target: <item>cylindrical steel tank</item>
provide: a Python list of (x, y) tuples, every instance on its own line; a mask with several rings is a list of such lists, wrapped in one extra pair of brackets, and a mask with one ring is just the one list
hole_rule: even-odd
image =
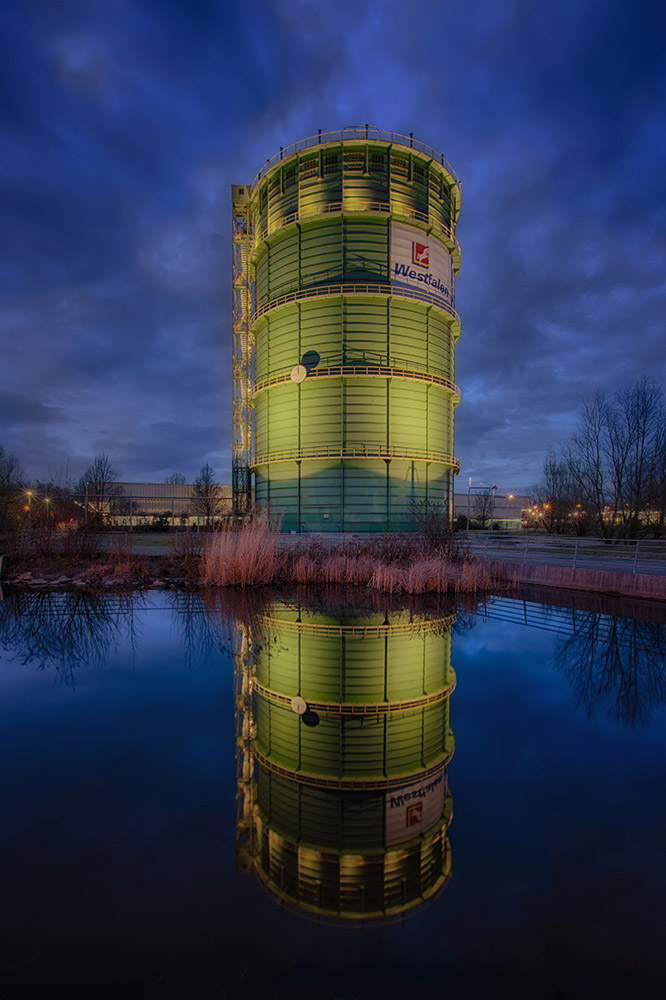
[(250, 213), (253, 235), (254, 300), (251, 312), (254, 347), (254, 478), (256, 503), (282, 516), (282, 529), (301, 531), (380, 531), (409, 529), (412, 502), (426, 500), (450, 515), (452, 476), (459, 466), (453, 455), (453, 413), (460, 396), (454, 381), (454, 345), (461, 328), (454, 304), (454, 282), (461, 258), (454, 232), (460, 205), (460, 186), (452, 169), (438, 152), (411, 138), (366, 128), (323, 134), (296, 144), (267, 162), (251, 187)]
[(357, 923), (381, 921), (405, 914), (435, 896), (450, 875), (451, 855), (447, 832), (453, 809), (448, 788), (448, 764), (454, 748), (447, 710), (456, 679), (450, 665), (450, 628), (453, 618), (411, 620), (408, 614), (377, 615), (373, 613), (332, 615), (277, 604), (259, 620), (252, 671), (255, 786), (253, 794), (253, 866), (265, 887), (283, 903), (323, 919)]

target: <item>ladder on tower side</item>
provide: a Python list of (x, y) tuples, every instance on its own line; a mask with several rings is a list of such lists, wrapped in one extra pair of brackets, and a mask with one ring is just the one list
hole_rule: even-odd
[(251, 326), (251, 290), (250, 257), (252, 239), (250, 209), (250, 187), (242, 185), (232, 185), (232, 505), (234, 515), (241, 517), (249, 512), (251, 505), (252, 423), (252, 366), (253, 342)]

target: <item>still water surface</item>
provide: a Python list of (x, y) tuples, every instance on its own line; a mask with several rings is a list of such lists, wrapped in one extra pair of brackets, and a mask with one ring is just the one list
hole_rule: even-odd
[(659, 610), (570, 607), (497, 597), (479, 609), (359, 607), (340, 598), (327, 604), (281, 597), (256, 610), (155, 592), (130, 598), (65, 594), (17, 595), (0, 603), (1, 784), (0, 847), (0, 998), (101, 998), (365, 1000), (413, 997), (649, 997), (662, 995), (666, 930), (666, 626)]

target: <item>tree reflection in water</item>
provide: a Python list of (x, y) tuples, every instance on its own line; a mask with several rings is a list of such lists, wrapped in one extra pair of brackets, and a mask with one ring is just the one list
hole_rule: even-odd
[(77, 667), (98, 667), (103, 665), (110, 654), (123, 643), (128, 645), (134, 663), (138, 635), (134, 611), (145, 606), (145, 595), (133, 593), (112, 596), (88, 591), (38, 592), (15, 592), (11, 598), (0, 603), (0, 646), (22, 664), (35, 664), (41, 671), (53, 667), (66, 685), (74, 687)]
[(521, 587), (521, 598), (493, 597), (478, 611), (480, 615), (559, 634), (553, 656), (555, 666), (567, 679), (576, 694), (579, 705), (584, 706), (590, 719), (598, 710), (605, 710), (609, 718), (632, 727), (648, 724), (652, 709), (666, 701), (666, 607), (604, 595), (567, 592), (553, 593), (553, 604), (542, 603), (544, 591)]
[(661, 623), (609, 616), (598, 612), (574, 612), (575, 629), (573, 634), (560, 640), (556, 653), (556, 665), (568, 679), (577, 695), (578, 703), (585, 707), (590, 718), (601, 708), (606, 710), (610, 718), (631, 726), (647, 725), (652, 708), (666, 701), (666, 625)]

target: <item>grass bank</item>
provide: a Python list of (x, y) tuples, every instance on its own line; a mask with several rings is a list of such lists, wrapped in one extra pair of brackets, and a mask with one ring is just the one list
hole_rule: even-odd
[(248, 586), (285, 583), (314, 586), (340, 585), (361, 586), (380, 592), (412, 595), (431, 593), (469, 593), (491, 589), (497, 579), (483, 562), (472, 555), (448, 529), (410, 534), (380, 535), (368, 540), (349, 540), (324, 544), (320, 539), (299, 540), (285, 547), (278, 545), (278, 536), (260, 520), (238, 529), (226, 528), (216, 534), (201, 553), (202, 581), (207, 586)]
[(109, 550), (98, 535), (83, 532), (32, 538), (29, 543), (9, 548), (6, 579), (15, 584), (34, 587), (70, 585), (93, 588), (135, 588), (157, 586), (228, 587), (241, 588), (288, 584), (312, 587), (335, 585), (357, 586), (387, 594), (472, 593), (490, 590), (505, 574), (472, 555), (454, 533), (440, 526), (408, 534), (379, 535), (365, 540), (348, 539), (323, 543), (319, 538), (287, 540), (262, 520), (258, 518), (240, 527), (228, 526), (208, 537), (191, 534), (175, 535), (168, 555), (135, 554), (130, 535), (115, 541)]

